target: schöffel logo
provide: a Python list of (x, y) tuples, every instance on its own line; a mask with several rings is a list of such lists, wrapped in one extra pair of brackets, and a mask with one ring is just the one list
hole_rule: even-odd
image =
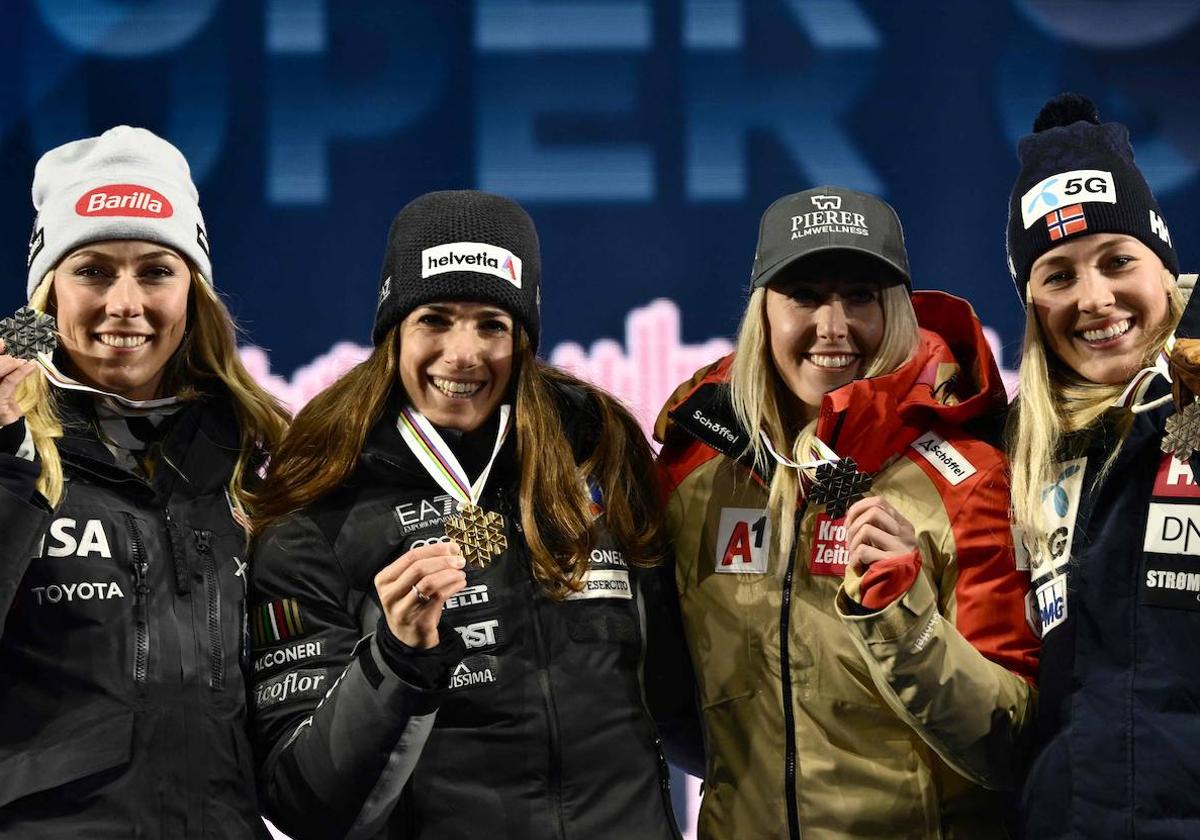
[(521, 288), (522, 263), (520, 258), (503, 248), (485, 243), (457, 242), (424, 249), (422, 253), (422, 278), (449, 272), (471, 271), (493, 275), (509, 282), (517, 288)]
[(116, 184), (99, 187), (91, 190), (80, 197), (75, 206), (76, 213), (81, 216), (92, 217), (120, 216), (127, 217), (166, 218), (173, 216), (173, 207), (165, 196), (153, 189), (145, 186), (130, 184)]
[(817, 195), (809, 197), (814, 207), (819, 210), (841, 210), (842, 197), (835, 195)]

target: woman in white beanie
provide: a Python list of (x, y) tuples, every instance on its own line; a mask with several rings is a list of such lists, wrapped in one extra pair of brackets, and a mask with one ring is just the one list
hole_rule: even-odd
[(58, 351), (37, 355), (28, 329), (0, 330), (11, 346), (0, 346), (0, 771), (0, 837), (263, 837), (246, 734), (245, 549), (258, 466), (285, 429), (285, 413), (251, 378), (237, 357), (234, 322), (213, 288), (205, 227), (187, 162), (175, 147), (146, 130), (123, 126), (50, 150), (37, 164), (32, 193), (38, 214), (29, 248), (29, 304), (55, 320)]

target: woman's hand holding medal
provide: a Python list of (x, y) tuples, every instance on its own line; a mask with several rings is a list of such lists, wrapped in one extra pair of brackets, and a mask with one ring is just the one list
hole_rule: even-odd
[(874, 496), (857, 501), (847, 510), (845, 522), (849, 566), (863, 572), (873, 563), (886, 558), (907, 554), (918, 547), (914, 528), (907, 518), (882, 497)]
[(391, 632), (398, 640), (412, 648), (427, 649), (439, 644), (438, 625), (445, 601), (466, 585), (465, 560), (457, 543), (447, 540), (420, 546), (409, 550), (379, 572), (374, 580), (382, 609)]
[(36, 367), (36, 362), (5, 354), (5, 342), (0, 338), (0, 428), (18, 421), (24, 415), (14, 398), (17, 387)]

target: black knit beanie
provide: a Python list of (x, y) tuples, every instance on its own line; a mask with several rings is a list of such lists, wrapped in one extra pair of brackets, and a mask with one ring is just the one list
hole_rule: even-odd
[(378, 307), (371, 339), (377, 346), (391, 328), (417, 307), (435, 301), (459, 300), (492, 303), (509, 312), (526, 331), (536, 350), (540, 332), (540, 249), (533, 221), (521, 206), (510, 199), (481, 191), (435, 191), (418, 197), (402, 209), (391, 224), (381, 275)]
[(1064, 93), (1047, 102), (1034, 122), (1034, 133), (1020, 139), (1017, 152), (1022, 165), (1010, 199), (1007, 239), (1010, 272), (1023, 303), (1032, 265), (1040, 256), (1074, 236), (1118, 232), (1136, 238), (1154, 252), (1173, 275), (1179, 274), (1179, 262), (1158, 204), (1135, 162), (1126, 127), (1118, 123), (1101, 123), (1094, 103), (1076, 94)]

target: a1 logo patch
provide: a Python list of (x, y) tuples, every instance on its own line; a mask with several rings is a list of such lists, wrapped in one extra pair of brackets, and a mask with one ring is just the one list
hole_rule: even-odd
[(722, 508), (715, 549), (715, 571), (719, 573), (766, 573), (768, 566), (768, 554), (771, 538), (771, 526), (766, 511), (761, 509)]
[(818, 513), (816, 517), (813, 545), (809, 568), (811, 574), (844, 577), (848, 560), (848, 550), (846, 546), (846, 529), (844, 517), (833, 519), (823, 513)]

